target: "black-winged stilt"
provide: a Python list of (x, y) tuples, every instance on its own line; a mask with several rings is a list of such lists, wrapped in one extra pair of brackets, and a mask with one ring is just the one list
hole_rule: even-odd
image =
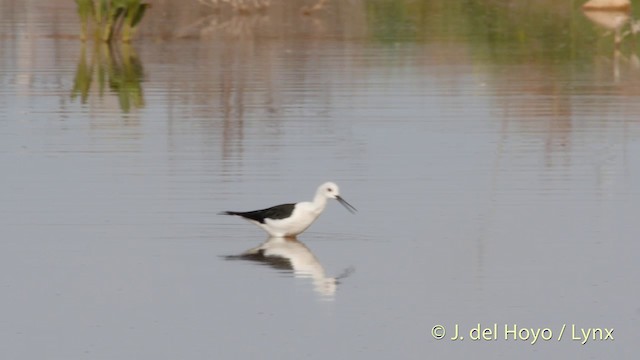
[(315, 221), (325, 208), (328, 199), (335, 199), (353, 213), (357, 210), (339, 195), (339, 188), (334, 182), (326, 182), (317, 189), (314, 199), (310, 202), (302, 202), (279, 205), (264, 209), (244, 212), (230, 211), (226, 211), (219, 213), (225, 215), (237, 215), (251, 222), (265, 230), (271, 237), (294, 237), (304, 231)]

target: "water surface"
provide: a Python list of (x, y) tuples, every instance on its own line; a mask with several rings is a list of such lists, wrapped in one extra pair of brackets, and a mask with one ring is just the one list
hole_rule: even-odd
[[(637, 274), (640, 157), (640, 69), (634, 35), (624, 35), (616, 46), (615, 31), (581, 12), (577, 3), (525, 1), (505, 6), (491, 1), (357, 1), (329, 3), (324, 10), (305, 17), (296, 6), (274, 4), (264, 11), (238, 15), (226, 7), (218, 11), (157, 0), (132, 46), (104, 47), (78, 41), (74, 2), (54, 1), (45, 7), (35, 2), (0, 1), (0, 157), (2, 165), (0, 268), (1, 356), (8, 359), (343, 358), (508, 357), (629, 358), (640, 350), (634, 339), (639, 318)], [(235, 257), (268, 241), (261, 229), (235, 218), (215, 215), (221, 210), (250, 210), (286, 202), (310, 200), (320, 182), (337, 181), (345, 198), (360, 210), (354, 216), (333, 201), (317, 222), (294, 243), (268, 242), (274, 251), (300, 257), (314, 266), (300, 270), (289, 261), (244, 259)], [(573, 341), (568, 329), (559, 342), (556, 337), (563, 326), (614, 329), (614, 341)], [(521, 328), (550, 328), (554, 340), (504, 340), (504, 324)], [(499, 324), (498, 340), (450, 341), (456, 323), (462, 331)], [(433, 339), (431, 329), (440, 323), (449, 330), (444, 340)]]

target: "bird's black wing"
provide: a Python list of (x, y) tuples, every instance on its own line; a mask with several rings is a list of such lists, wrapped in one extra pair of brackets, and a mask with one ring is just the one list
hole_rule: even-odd
[(290, 204), (285, 204), (279, 205), (264, 209), (252, 211), (245, 212), (225, 211), (220, 214), (227, 215), (236, 215), (262, 223), (264, 223), (266, 218), (273, 219), (281, 219), (285, 218), (290, 217), (295, 207), (295, 202)]

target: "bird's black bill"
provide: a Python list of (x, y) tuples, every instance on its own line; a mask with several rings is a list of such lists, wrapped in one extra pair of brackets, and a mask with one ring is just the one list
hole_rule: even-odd
[(349, 211), (352, 213), (358, 212), (357, 211), (357, 209), (351, 205), (341, 197), (337, 195), (336, 200), (339, 202)]

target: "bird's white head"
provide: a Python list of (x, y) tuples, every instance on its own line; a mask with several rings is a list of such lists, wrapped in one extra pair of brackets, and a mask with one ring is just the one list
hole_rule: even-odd
[(330, 182), (326, 182), (319, 187), (317, 193), (322, 195), (327, 198), (335, 199), (340, 196), (339, 192), (339, 188), (336, 183)]
[(339, 191), (339, 187), (335, 183), (331, 182), (326, 182), (319, 187), (317, 191), (316, 196), (322, 196), (326, 198), (335, 199), (343, 205), (348, 210), (353, 213), (357, 210), (354, 207), (344, 200), (340, 195)]

